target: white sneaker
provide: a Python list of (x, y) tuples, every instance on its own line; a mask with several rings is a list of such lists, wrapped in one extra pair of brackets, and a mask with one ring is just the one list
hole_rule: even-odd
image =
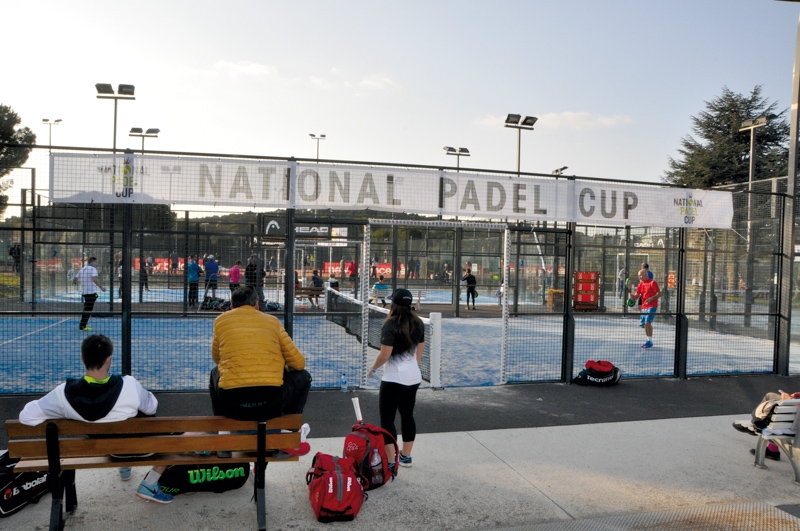
[(305, 423), (301, 426), (300, 431), (300, 437), (301, 443), (306, 441), (307, 437), (310, 432), (310, 427), (308, 423)]

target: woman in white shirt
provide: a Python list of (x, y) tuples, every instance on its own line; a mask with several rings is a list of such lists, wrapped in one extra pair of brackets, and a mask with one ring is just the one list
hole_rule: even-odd
[[(420, 318), (412, 313), (411, 306), (413, 301), (411, 292), (401, 288), (393, 293), (390, 311), (381, 331), (381, 349), (369, 373), (370, 377), (374, 377), (377, 369), (385, 364), (379, 394), (379, 404), (381, 427), (397, 438), (397, 431), (395, 427), (395, 418), (398, 410), (401, 418), (402, 446), (399, 459), (401, 466), (412, 466), (411, 453), (416, 434), (416, 426), (413, 413), (417, 391), (422, 380), (419, 364), (422, 357), (424, 346), (424, 326)], [(387, 444), (386, 451), (389, 462), (395, 462), (394, 445)]]

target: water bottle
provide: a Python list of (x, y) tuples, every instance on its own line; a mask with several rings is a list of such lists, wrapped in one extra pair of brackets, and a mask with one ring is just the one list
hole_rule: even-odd
[(340, 387), (341, 385), (341, 392), (346, 393), (347, 393), (348, 389), (347, 388), (347, 382), (345, 373), (343, 373), (341, 377), (341, 382)]
[(371, 477), (371, 482), (376, 485), (383, 485), (383, 466), (381, 457), (377, 448), (373, 450), (373, 453), (370, 459)]

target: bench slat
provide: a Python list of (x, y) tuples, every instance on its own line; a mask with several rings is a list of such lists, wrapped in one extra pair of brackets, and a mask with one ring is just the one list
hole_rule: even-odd
[[(119, 460), (104, 456), (87, 457), (64, 459), (60, 461), (62, 469), (71, 470), (94, 468), (114, 468), (122, 466), (146, 466), (193, 465), (210, 466), (222, 464), (228, 464), (250, 462), (255, 462), (257, 456), (255, 452), (233, 452), (231, 458), (219, 458), (214, 455), (204, 456), (173, 454), (162, 454), (143, 459), (133, 459)], [(44, 471), (48, 470), (48, 459), (32, 459), (19, 461), (13, 469), (17, 472)], [(267, 457), (266, 462), (284, 462), (299, 461), (298, 457), (279, 458)]]
[[(257, 430), (257, 421), (241, 421), (219, 416), (199, 416), (197, 417), (150, 417), (134, 418), (119, 422), (97, 423), (90, 423), (74, 420), (50, 420), (36, 426), (29, 426), (22, 424), (17, 420), (7, 420), (5, 424), (9, 437), (45, 437), (46, 425), (51, 422), (56, 423), (60, 435), (142, 434), (179, 432), (226, 431)], [(266, 421), (266, 430), (284, 429), (299, 430), (302, 423), (302, 415), (286, 415)]]
[[(76, 439), (59, 438), (60, 457), (66, 458), (113, 454), (158, 453), (166, 450), (170, 453), (183, 452), (230, 450), (243, 451), (257, 451), (257, 438), (255, 434), (228, 434), (224, 435), (199, 433), (184, 435), (162, 435), (137, 438), (125, 437)], [(21, 440), (10, 440), (8, 445), (9, 455), (16, 458), (47, 457), (46, 443), (45, 439), (23, 439)], [(289, 433), (287, 434), (267, 434), (266, 441), (267, 449), (288, 448), (296, 448), (300, 446), (300, 433)]]

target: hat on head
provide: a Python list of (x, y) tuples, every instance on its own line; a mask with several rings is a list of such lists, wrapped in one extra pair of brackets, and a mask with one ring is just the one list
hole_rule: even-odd
[(406, 307), (411, 306), (413, 298), (411, 293), (408, 289), (398, 288), (393, 294), (391, 298), (392, 302), (396, 305)]
[(212, 254), (211, 254), (207, 256), (207, 259), (212, 260), (214, 259), (214, 255)]

